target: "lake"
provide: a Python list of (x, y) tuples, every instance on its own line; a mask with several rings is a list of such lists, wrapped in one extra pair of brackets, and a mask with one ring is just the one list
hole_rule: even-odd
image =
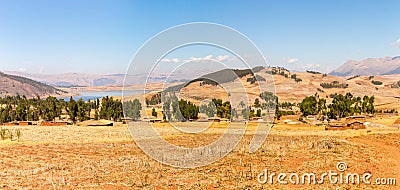
[[(76, 96), (72, 96), (74, 100), (78, 100), (81, 98), (85, 101), (94, 100), (108, 96), (110, 97), (113, 96), (122, 96), (122, 91), (120, 90), (108, 90), (104, 91), (85, 91), (77, 92), (80, 94)], [(143, 90), (125, 90), (124, 93), (125, 96), (137, 95), (138, 94), (143, 93)], [(65, 101), (69, 101), (70, 97), (63, 97), (58, 99), (64, 99)]]

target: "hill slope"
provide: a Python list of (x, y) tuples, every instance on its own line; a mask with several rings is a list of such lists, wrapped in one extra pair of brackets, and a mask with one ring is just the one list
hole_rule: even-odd
[(345, 64), (330, 73), (331, 75), (342, 76), (347, 76), (362, 75), (366, 76), (371, 75), (383, 75), (396, 74), (400, 74), (400, 56), (395, 57), (375, 58), (369, 58), (364, 60), (358, 61), (351, 60), (346, 62)]
[[(280, 102), (286, 102), (299, 103), (304, 98), (317, 93), (321, 97), (326, 98), (329, 103), (332, 99), (331, 96), (336, 93), (344, 94), (350, 91), (353, 95), (362, 97), (365, 95), (370, 96), (374, 95), (376, 102), (376, 108), (385, 110), (394, 108), (400, 110), (400, 101), (399, 96), (400, 92), (400, 88), (393, 87), (400, 79), (400, 75), (390, 75), (370, 77), (369, 76), (351, 77), (345, 77), (307, 72), (292, 72), (282, 69), (273, 75), (276, 94), (279, 98)], [(179, 86), (180, 90), (180, 97), (199, 104), (199, 100), (206, 98), (211, 99), (216, 97), (228, 102), (230, 98), (222, 87), (208, 84), (204, 85), (202, 79), (188, 84), (185, 86)], [(251, 83), (248, 79), (251, 75), (241, 76), (240, 80), (246, 89), (250, 102), (253, 102), (260, 95), (257, 87), (257, 83)], [(254, 73), (259, 76), (268, 79), (268, 76), (271, 72), (271, 68), (266, 68)], [(224, 82), (224, 86), (232, 86), (233, 82)], [(383, 83), (378, 85), (373, 83), (373, 81), (378, 81)], [(261, 83), (269, 83), (272, 81), (258, 81)]]
[(43, 96), (54, 95), (59, 95), (65, 93), (65, 92), (53, 87), (33, 80), (28, 78), (17, 76), (6, 74), (0, 72), (0, 97), (3, 97), (8, 95), (12, 96), (17, 95), (29, 97)]

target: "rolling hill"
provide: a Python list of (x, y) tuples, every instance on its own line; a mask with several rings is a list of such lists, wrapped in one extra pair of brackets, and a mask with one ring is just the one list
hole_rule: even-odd
[[(365, 95), (370, 96), (374, 95), (376, 108), (384, 110), (395, 108), (394, 109), (400, 110), (400, 87), (398, 86), (400, 79), (400, 75), (369, 76), (355, 76), (351, 77), (335, 76), (314, 72), (291, 72), (283, 68), (264, 68), (256, 72), (255, 76), (268, 79), (268, 74), (273, 73), (275, 90), (280, 102), (286, 102), (299, 103), (304, 98), (317, 93), (321, 97), (326, 98), (329, 103), (332, 99), (332, 97), (335, 93), (344, 94), (350, 91), (353, 95), (362, 97)], [(189, 84), (171, 87), (180, 89), (180, 97), (199, 104), (202, 99), (206, 99), (219, 98), (225, 101), (229, 101), (232, 96), (230, 97), (221, 86), (212, 84), (204, 84), (203, 77), (189, 83)], [(249, 78), (255, 77), (250, 74), (240, 76), (232, 82), (232, 79), (222, 80), (223, 86), (231, 87), (240, 83), (246, 88), (250, 102), (253, 102), (259, 95), (259, 90), (256, 83), (253, 83)], [(225, 71), (216, 71), (218, 72), (208, 74), (208, 76), (213, 76)], [(258, 80), (262, 84), (271, 83), (270, 79), (266, 81)], [(236, 102), (241, 100), (232, 100)]]
[(31, 79), (23, 77), (7, 74), (0, 72), (0, 97), (3, 97), (8, 95), (12, 96), (16, 95), (25, 96), (29, 98), (30, 97), (54, 95), (55, 96), (60, 95), (66, 93), (66, 92), (40, 82), (35, 81)]

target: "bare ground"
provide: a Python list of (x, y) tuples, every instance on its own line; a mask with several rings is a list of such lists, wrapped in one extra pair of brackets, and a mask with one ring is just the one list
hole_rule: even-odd
[[(192, 169), (178, 169), (158, 163), (143, 153), (132, 140), (126, 127), (79, 127), (75, 126), (61, 127), (19, 127), (22, 131), (21, 142), (6, 140), (0, 141), (0, 189), (7, 189), (124, 189), (210, 189), (214, 188), (225, 189), (241, 189), (245, 188), (256, 189), (338, 189), (399, 189), (399, 185), (332, 184), (328, 183), (311, 185), (297, 185), (261, 184), (257, 182), (257, 175), (267, 169), (271, 172), (297, 173), (314, 172), (318, 175), (329, 170), (337, 171), (335, 166), (339, 162), (346, 162), (348, 166), (347, 172), (356, 172), (360, 174), (371, 172), (374, 180), (376, 177), (395, 178), (400, 181), (400, 161), (400, 130), (396, 128), (368, 128), (367, 130), (325, 131), (319, 127), (278, 125), (274, 127), (263, 146), (254, 153), (248, 153), (247, 148), (255, 128), (254, 124), (249, 129), (239, 145), (226, 157), (208, 166)], [(214, 126), (194, 138), (194, 135), (171, 135), (168, 128), (161, 123), (156, 126), (167, 139), (177, 145), (201, 145), (213, 141), (220, 136), (224, 128), (220, 126)]]

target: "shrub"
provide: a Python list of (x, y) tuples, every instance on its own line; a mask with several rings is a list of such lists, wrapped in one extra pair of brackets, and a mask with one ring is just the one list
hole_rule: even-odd
[(344, 83), (339, 83), (339, 81), (334, 81), (330, 83), (321, 83), (320, 86), (324, 88), (347, 88), (348, 86), (348, 84)]
[(18, 129), (16, 129), (16, 134), (18, 142), (20, 141), (20, 138), (22, 134), (20, 130)]
[(250, 78), (246, 78), (248, 79), (245, 81), (252, 83), (250, 84), (254, 84), (257, 80), (257, 82), (263, 81), (266, 81), (265, 78), (262, 77), (258, 75), (256, 75)]
[(280, 114), (284, 116), (289, 115), (295, 115), (295, 112), (290, 110), (288, 111), (284, 111), (282, 110), (278, 112), (282, 113)]
[(298, 78), (296, 78), (295, 81), (298, 82), (302, 82), (302, 79)]
[(10, 140), (13, 141), (14, 134), (13, 133), (11, 130), (8, 130)]
[(347, 80), (351, 80), (356, 78), (360, 76), (361, 75), (357, 75), (353, 76), (347, 79)]
[(391, 85), (391, 88), (400, 88), (400, 81), (398, 81), (398, 82)]
[(319, 72), (315, 71), (311, 71), (307, 70), (306, 72), (308, 73), (315, 74), (322, 74)]
[(372, 80), (371, 82), (375, 85), (382, 85), (383, 83), (384, 82)]
[(8, 137), (6, 136), (7, 134), (7, 129), (5, 129), (1, 128), (0, 131), (0, 136), (2, 140), (4, 140)]

